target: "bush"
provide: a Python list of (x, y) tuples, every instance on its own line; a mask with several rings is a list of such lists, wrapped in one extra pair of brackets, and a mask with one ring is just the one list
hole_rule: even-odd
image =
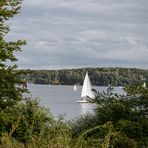
[(14, 145), (23, 145), (21, 146), (28, 145), (34, 145), (37, 147), (48, 146), (55, 145), (55, 147), (63, 147), (67, 145), (71, 142), (71, 128), (69, 124), (65, 122), (61, 117), (57, 120), (55, 120), (53, 116), (49, 113), (49, 111), (39, 106), (38, 101), (29, 99), (28, 100), (17, 105), (12, 108), (7, 109), (6, 111), (0, 114), (2, 118), (1, 119), (1, 124), (2, 129), (0, 130), (1, 134), (1, 136), (0, 140), (2, 145), (5, 146)]

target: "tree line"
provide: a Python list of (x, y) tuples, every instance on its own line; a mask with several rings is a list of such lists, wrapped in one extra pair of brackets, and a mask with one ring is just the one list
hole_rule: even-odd
[(101, 86), (106, 86), (110, 85), (115, 86), (120, 86), (133, 84), (138, 83), (143, 83), (143, 81), (147, 81), (148, 79), (148, 69), (125, 68), (121, 68), (118, 67), (114, 68), (87, 68), (75, 69), (55, 70), (21, 70), (27, 73), (26, 75), (21, 75), (21, 78), (25, 81), (36, 84), (42, 84), (61, 85), (73, 85), (75, 84), (82, 85), (86, 72), (88, 71), (91, 81), (92, 85)]

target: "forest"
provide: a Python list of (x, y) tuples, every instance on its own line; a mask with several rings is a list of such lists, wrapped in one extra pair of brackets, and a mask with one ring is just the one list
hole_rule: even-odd
[(92, 85), (99, 86), (106, 86), (110, 85), (115, 86), (121, 86), (133, 84), (137, 83), (141, 83), (148, 80), (148, 69), (125, 68), (118, 68), (120, 67), (112, 68), (105, 68), (101, 67), (103, 68), (87, 68), (75, 69), (55, 70), (21, 70), (26, 73), (28, 74), (24, 75), (26, 74), (21, 75), (21, 78), (25, 81), (36, 84), (42, 84), (61, 85), (72, 85), (76, 84), (81, 85), (83, 84), (84, 76), (85, 78), (86, 71), (88, 71), (92, 84)]

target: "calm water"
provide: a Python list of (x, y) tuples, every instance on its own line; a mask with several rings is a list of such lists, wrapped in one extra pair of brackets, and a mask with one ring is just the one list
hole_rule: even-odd
[[(75, 102), (80, 99), (81, 92), (82, 88), (82, 86), (77, 86), (78, 89), (75, 93), (73, 90), (73, 86), (67, 86), (43, 85), (39, 85), (29, 84), (28, 87), (29, 91), (30, 91), (32, 96), (40, 98), (40, 105), (50, 109), (50, 110), (54, 116), (58, 116), (60, 114), (66, 114), (66, 119), (68, 120), (87, 113), (93, 114), (94, 113), (93, 109), (95, 108), (95, 104), (81, 103), (82, 104)], [(120, 87), (115, 87), (114, 90), (114, 92), (118, 92), (123, 93), (122, 88)], [(100, 92), (103, 91), (104, 91), (108, 88), (106, 87), (95, 87), (95, 89), (99, 90)]]

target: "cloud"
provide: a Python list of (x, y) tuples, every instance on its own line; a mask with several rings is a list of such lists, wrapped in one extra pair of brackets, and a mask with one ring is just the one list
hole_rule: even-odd
[(19, 60), (18, 63), (21, 68), (33, 68), (38, 69), (51, 68), (55, 69), (60, 68), (96, 66), (117, 66), (134, 67), (147, 68), (148, 58), (148, 44), (147, 40), (148, 36), (148, 8), (147, 10), (148, 1), (146, 0), (137, 1), (133, 0), (61, 0), (25, 0), (23, 3), (21, 13), (14, 19), (10, 22), (12, 30), (7, 37), (9, 40), (22, 39), (26, 39), (28, 43), (26, 47), (23, 47), (23, 52), (16, 54)]
[(127, 36), (126, 39), (128, 43), (132, 46), (137, 46), (139, 44), (137, 43), (135, 38), (130, 36)]

